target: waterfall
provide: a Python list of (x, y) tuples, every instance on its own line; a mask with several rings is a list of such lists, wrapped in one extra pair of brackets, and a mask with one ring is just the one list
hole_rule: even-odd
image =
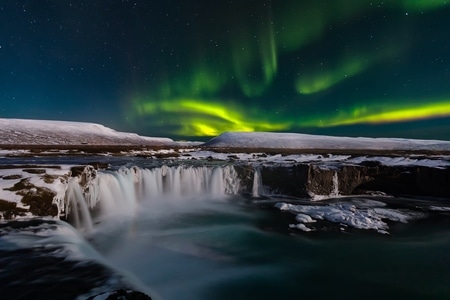
[(237, 194), (240, 189), (240, 180), (233, 166), (214, 167), (174, 166), (170, 167), (165, 165), (150, 169), (142, 169), (137, 167), (127, 168), (122, 168), (114, 172), (98, 172), (96, 176), (83, 185), (78, 178), (72, 178), (67, 186), (64, 202), (65, 213), (76, 227), (80, 228), (89, 233), (93, 230), (94, 225), (98, 220), (93, 215), (100, 218), (110, 218), (118, 215), (131, 217), (136, 213), (139, 203), (147, 203), (152, 206), (163, 203), (186, 202), (202, 199), (220, 198), (228, 194)]
[(64, 211), (68, 217), (70, 214), (70, 219), (73, 220), (73, 225), (77, 228), (83, 228), (87, 232), (91, 232), (93, 228), (93, 224), (92, 219), (90, 215), (89, 208), (85, 200), (81, 187), (75, 179), (71, 179), (68, 183), (66, 194), (66, 201), (64, 207)]
[(315, 193), (311, 191), (307, 191), (307, 192), (311, 198), (312, 201), (318, 201), (340, 196), (339, 189), (339, 182), (338, 171), (334, 171), (332, 179), (332, 184), (331, 189), (328, 195), (315, 194)]
[(252, 190), (252, 197), (258, 198), (259, 197), (260, 197), (262, 186), (262, 181), (260, 172), (261, 171), (257, 168), (254, 169), (254, 174)]
[(338, 174), (336, 170), (333, 175), (332, 184), (333, 182), (333, 188), (330, 194), (330, 196), (334, 197), (335, 196), (339, 196), (339, 187)]

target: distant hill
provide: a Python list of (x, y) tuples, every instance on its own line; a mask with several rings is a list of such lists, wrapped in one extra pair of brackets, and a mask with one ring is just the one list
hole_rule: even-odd
[(288, 133), (258, 132), (228, 132), (220, 135), (205, 143), (203, 146), (208, 148), (223, 149), (263, 149), (294, 150), (343, 150), (390, 151), (427, 151), (450, 152), (450, 141), (428, 140), (423, 140), (392, 138), (343, 137)]
[(0, 118), (0, 145), (131, 145), (164, 146), (174, 144), (174, 141), (168, 138), (143, 137), (133, 133), (119, 132), (99, 124), (79, 122), (56, 121), (21, 119), (10, 119)]

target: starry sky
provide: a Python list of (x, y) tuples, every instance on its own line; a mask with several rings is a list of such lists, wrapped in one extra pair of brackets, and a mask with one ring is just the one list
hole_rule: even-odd
[(450, 140), (450, 0), (393, 0), (389, 1), (349, 0), (236, 0), (232, 1), (180, 0), (110, 0), (96, 1), (40, 0), (18, 1), (0, 1), (0, 117), (97, 122), (121, 131), (130, 131), (145, 135), (200, 140), (228, 131), (265, 131), (357, 136), (419, 138)]

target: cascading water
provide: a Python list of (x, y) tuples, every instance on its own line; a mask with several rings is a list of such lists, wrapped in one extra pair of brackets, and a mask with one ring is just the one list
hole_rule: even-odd
[(259, 197), (260, 197), (262, 186), (262, 181), (260, 172), (261, 171), (257, 168), (254, 169), (254, 174), (252, 190), (252, 197), (258, 198)]
[(109, 218), (119, 215), (132, 217), (136, 212), (139, 203), (147, 203), (151, 205), (186, 202), (206, 198), (210, 199), (219, 198), (229, 194), (238, 194), (240, 187), (240, 180), (233, 166), (213, 167), (174, 166), (170, 167), (165, 165), (160, 167), (149, 169), (143, 169), (136, 167), (119, 169), (115, 172), (98, 173), (97, 176), (83, 186), (74, 177), (68, 184), (65, 196), (65, 213), (72, 219), (75, 226), (87, 232), (91, 232), (97, 219), (93, 221), (92, 210), (97, 212), (96, 218), (102, 219)]
[(333, 189), (330, 194), (330, 196), (339, 196), (339, 185), (338, 174), (336, 170), (333, 175), (332, 184), (333, 182)]
[(66, 215), (70, 215), (73, 220), (74, 226), (78, 228), (84, 228), (84, 230), (88, 232), (92, 231), (93, 227), (92, 220), (90, 216), (89, 209), (80, 186), (77, 181), (73, 180), (69, 181), (66, 193), (66, 202), (64, 206)]

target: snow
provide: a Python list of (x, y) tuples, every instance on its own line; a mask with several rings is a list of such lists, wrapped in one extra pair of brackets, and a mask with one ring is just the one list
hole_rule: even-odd
[[(44, 166), (37, 167), (32, 169), (41, 169), (45, 171), (45, 173), (39, 174), (31, 174), (23, 170), (23, 168), (2, 169), (0, 173), (0, 199), (6, 200), (10, 202), (17, 202), (18, 207), (22, 207), (20, 201), (22, 200), (23, 196), (16, 193), (16, 191), (5, 190), (13, 187), (17, 183), (27, 178), (32, 186), (38, 187), (47, 188), (57, 193), (64, 193), (66, 185), (64, 182), (64, 176), (69, 176), (71, 165), (60, 165), (60, 168), (48, 168)], [(55, 178), (52, 182), (44, 179), (47, 174)], [(5, 179), (6, 176), (17, 175), (18, 179)]]
[(311, 216), (310, 216), (306, 214), (298, 213), (296, 216), (296, 220), (301, 223), (312, 223), (317, 221), (313, 219), (312, 220)]
[[(190, 151), (186, 151), (176, 159), (180, 160), (192, 160), (190, 159), (201, 160), (211, 159), (218, 160), (242, 162), (261, 165), (290, 165), (298, 163), (314, 163), (324, 167), (328, 164), (332, 166), (337, 164), (342, 166), (347, 165), (358, 165), (364, 162), (376, 162), (386, 166), (422, 166), (438, 168), (443, 168), (450, 167), (450, 156), (421, 156), (401, 157), (379, 156), (370, 157), (368, 156), (335, 155), (305, 154), (291, 154), (287, 155), (277, 154), (268, 154), (259, 152), (251, 153), (228, 153), (193, 149)], [(147, 152), (147, 150), (146, 154), (154, 155), (162, 152), (160, 151)], [(141, 153), (140, 151), (134, 151), (135, 155)], [(174, 155), (177, 152), (173, 151)]]
[(342, 202), (325, 205), (298, 205), (281, 202), (275, 204), (275, 207), (283, 211), (287, 211), (296, 214), (296, 220), (300, 224), (292, 224), (288, 227), (306, 231), (314, 230), (304, 225), (319, 220), (324, 220), (330, 222), (348, 226), (358, 229), (366, 230), (371, 229), (383, 234), (388, 232), (389, 227), (385, 220), (395, 222), (408, 223), (408, 221), (425, 217), (424, 213), (407, 209), (398, 209), (377, 207), (379, 202), (381, 207), (386, 205), (379, 201), (369, 201), (356, 203), (348, 202)]
[(44, 145), (85, 144), (94, 145), (118, 145), (123, 144), (142, 145), (174, 145), (173, 139), (165, 138), (146, 137), (131, 133), (119, 132), (99, 124), (92, 123), (61, 121), (21, 119), (8, 119), (0, 118), (0, 135), (2, 138), (0, 144), (11, 144)]
[(364, 150), (419, 150), (450, 151), (450, 141), (428, 140), (391, 138), (343, 137), (289, 133), (255, 132), (226, 132), (204, 144), (204, 146), (216, 148), (250, 148), (273, 149), (319, 149)]
[(382, 165), (389, 166), (405, 166), (409, 165), (431, 167), (438, 168), (442, 168), (450, 166), (450, 157), (438, 157), (434, 158), (430, 157), (429, 158), (421, 157), (386, 157), (378, 156), (370, 157), (364, 156), (360, 156), (348, 160), (347, 162), (350, 163), (359, 164), (363, 162), (377, 162)]
[(433, 211), (444, 212), (450, 212), (450, 207), (442, 206), (430, 206), (429, 209)]
[(297, 224), (291, 224), (290, 223), (289, 228), (301, 230), (305, 232), (308, 232), (313, 231), (312, 229), (301, 223)]

